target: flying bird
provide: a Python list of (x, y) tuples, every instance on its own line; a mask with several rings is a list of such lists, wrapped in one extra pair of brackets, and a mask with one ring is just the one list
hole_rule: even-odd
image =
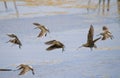
[(14, 44), (19, 45), (19, 48), (21, 48), (22, 44), (18, 37), (14, 34), (6, 34), (10, 37), (14, 39), (11, 39), (6, 43), (10, 42)]
[(87, 37), (87, 43), (86, 43), (79, 47), (79, 48), (84, 47), (89, 47), (92, 51), (93, 46), (95, 48), (97, 48), (97, 45), (96, 47), (95, 42), (99, 40), (101, 37), (97, 38), (98, 39), (93, 40), (94, 33), (94, 29), (92, 25), (91, 24)]
[(50, 45), (46, 50), (49, 51), (56, 49), (62, 48), (62, 52), (63, 52), (65, 47), (64, 44), (59, 41), (55, 40), (52, 40), (45, 42), (45, 44)]
[(33, 23), (33, 25), (38, 26), (34, 29), (39, 28), (41, 31), (37, 37), (42, 37), (47, 35), (47, 33), (50, 33), (49, 29), (43, 25), (42, 25), (38, 23)]
[(27, 72), (31, 70), (33, 75), (35, 74), (34, 71), (34, 69), (32, 68), (33, 67), (25, 64), (19, 64), (21, 65), (17, 66), (18, 69), (16, 70), (21, 70), (21, 73), (20, 71), (19, 75), (23, 75)]
[(114, 38), (112, 34), (106, 26), (103, 26), (102, 30), (104, 31), (98, 35), (101, 35), (103, 37), (100, 39), (105, 40), (109, 38), (112, 39)]

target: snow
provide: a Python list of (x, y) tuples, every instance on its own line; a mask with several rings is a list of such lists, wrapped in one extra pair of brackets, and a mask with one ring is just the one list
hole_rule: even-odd
[[(78, 13), (74, 14), (57, 15), (49, 16), (33, 17), (35, 16), (28, 18), (24, 17), (20, 18), (2, 19), (0, 21), (0, 34), (1, 32), (0, 39), (0, 68), (6, 68), (13, 69), (13, 70), (20, 64), (26, 64), (30, 65), (34, 68), (35, 72), (35, 76), (34, 74), (33, 76), (31, 72), (27, 72), (25, 75), (21, 76), (18, 75), (20, 71), (0, 71), (0, 78), (120, 78), (120, 34), (119, 36), (120, 30), (119, 15), (117, 15), (117, 13), (112, 14), (115, 7), (113, 7), (110, 12), (110, 15), (106, 16), (93, 13), (93, 11), (87, 14), (86, 13), (80, 14)], [(94, 39), (99, 37), (95, 35), (99, 34), (102, 30), (102, 26), (107, 26), (110, 30), (114, 36), (114, 40), (108, 39), (104, 41), (100, 40), (96, 43), (96, 44), (98, 48), (92, 51), (88, 48), (83, 47), (77, 50), (78, 47), (87, 42), (87, 35), (89, 28), (91, 24), (94, 26)], [(48, 46), (43, 43), (45, 42), (54, 39), (61, 41), (65, 46), (65, 52), (64, 50), (63, 54), (61, 49), (57, 49), (52, 51), (47, 51), (45, 50)], [(41, 38), (37, 38), (37, 34), (38, 35), (40, 31), (36, 29), (34, 29), (35, 26), (31, 23), (36, 22), (37, 22), (46, 26), (49, 28), (50, 32), (46, 37)], [(9, 36), (5, 35), (9, 33), (13, 33), (17, 35), (20, 39), (23, 45), (21, 49), (16, 45), (10, 46), (13, 44), (9, 43), (5, 43), (9, 40)]]

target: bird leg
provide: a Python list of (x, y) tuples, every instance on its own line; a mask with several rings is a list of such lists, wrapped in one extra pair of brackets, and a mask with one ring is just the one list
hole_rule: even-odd
[(91, 49), (90, 47), (91, 51), (93, 50), (92, 46)]
[(31, 69), (32, 71), (33, 76), (35, 74), (33, 69)]
[(97, 47), (94, 43), (94, 48), (98, 48)]
[(62, 50), (62, 54), (64, 50), (64, 49), (63, 47)]
[(108, 34), (111, 39), (115, 38), (113, 37), (115, 36), (111, 35)]
[(21, 45), (19, 45), (20, 50), (21, 49)]
[(47, 33), (44, 35), (47, 36)]

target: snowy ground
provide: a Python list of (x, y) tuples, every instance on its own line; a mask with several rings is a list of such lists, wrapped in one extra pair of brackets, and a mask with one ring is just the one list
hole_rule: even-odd
[[(102, 2), (100, 6), (101, 6), (100, 8), (101, 10), (99, 10), (99, 4), (98, 2), (100, 1), (96, 0), (90, 0), (92, 2), (88, 3), (89, 0), (74, 0), (69, 1), (65, 0), (66, 2), (67, 3), (63, 3), (60, 5), (53, 5), (47, 4), (49, 5), (43, 4), (46, 3), (44, 0), (42, 1), (45, 3), (38, 2), (40, 3), (37, 3), (42, 5), (39, 5), (35, 4), (31, 6), (32, 5), (27, 5), (27, 3), (22, 1), (17, 1), (16, 3), (18, 11), (17, 13), (14, 6), (14, 3), (12, 1), (8, 1), (7, 4), (8, 9), (5, 9), (4, 4), (1, 0), (0, 3), (0, 19), (8, 19), (15, 18), (20, 17), (18, 18), (31, 17), (38, 17), (45, 16), (58, 15), (77, 14), (75, 13), (82, 14), (86, 14), (90, 13), (95, 14), (101, 13), (100, 14), (108, 15), (108, 12), (107, 14), (106, 9), (104, 14), (102, 11), (102, 7), (103, 9)], [(111, 8), (116, 8), (116, 9), (113, 9), (113, 11), (109, 10), (111, 11), (109, 15), (113, 14), (111, 15), (113, 15), (117, 12), (117, 6), (116, 2), (115, 0), (111, 0), (110, 7)], [(107, 1), (105, 2), (106, 6), (105, 4), (105, 9), (107, 8)], [(56, 2), (52, 3), (55, 4), (55, 3)], [(45, 0), (48, 1), (50, 0)], [(35, 3), (34, 1), (33, 3)]]
[[(1, 19), (0, 22), (0, 34), (1, 32), (0, 39), (0, 68), (5, 68), (16, 69), (16, 66), (23, 63), (25, 64), (32, 65), (35, 70), (35, 76), (34, 74), (33, 76), (31, 72), (26, 73), (25, 75), (21, 76), (18, 75), (20, 71), (16, 71), (2, 72), (0, 70), (0, 78), (120, 78), (120, 34), (119, 36), (120, 30), (120, 20), (119, 16), (116, 12), (115, 6), (113, 6), (110, 11), (108, 15), (103, 15), (95, 14), (98, 12), (94, 11), (91, 11), (90, 9), (90, 13), (85, 14), (87, 13), (79, 14), (81, 13), (72, 14), (58, 15), (50, 16), (46, 16), (27, 18), (21, 18), (5, 19)], [(95, 38), (99, 37), (95, 35), (99, 34), (102, 30), (102, 26), (108, 26), (108, 27), (113, 34), (114, 35), (114, 39), (113, 40), (109, 39), (104, 41), (99, 40), (96, 44), (98, 48), (92, 51), (88, 48), (80, 48), (78, 51), (77, 48), (87, 41), (86, 40), (86, 39), (89, 28), (91, 24), (94, 26), (94, 38)], [(55, 39), (60, 41), (64, 43), (65, 47), (65, 50), (63, 54), (60, 49), (51, 51), (47, 51), (45, 50), (48, 46), (43, 43), (46, 41), (51, 40)], [(48, 37), (41, 38), (37, 38), (37, 34), (38, 35), (40, 31), (35, 29), (34, 28), (33, 22), (37, 22), (46, 26), (49, 28), (51, 33), (46, 36)], [(23, 45), (21, 50), (16, 45), (10, 46), (13, 44), (5, 42), (9, 40), (9, 37), (5, 35), (9, 33), (13, 33), (17, 35), (20, 39)]]

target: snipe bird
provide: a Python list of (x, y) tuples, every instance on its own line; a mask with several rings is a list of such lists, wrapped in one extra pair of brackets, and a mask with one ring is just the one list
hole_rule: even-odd
[(18, 37), (14, 34), (6, 34), (10, 37), (14, 39), (11, 39), (6, 43), (10, 42), (14, 44), (19, 45), (19, 48), (21, 48), (22, 44)]
[(93, 47), (96, 48), (98, 47), (95, 45), (95, 42), (99, 40), (101, 37), (97, 38), (98, 39), (93, 40), (94, 33), (94, 29), (92, 25), (91, 24), (89, 31), (88, 32), (87, 39), (87, 43), (86, 43), (79, 47), (77, 48), (86, 47), (87, 47), (91, 49), (91, 51)]
[(64, 44), (59, 41), (55, 40), (51, 40), (46, 42), (45, 43), (45, 44), (50, 45), (46, 50), (48, 51), (56, 49), (58, 49), (62, 48), (62, 52), (63, 52), (65, 47)]
[(34, 29), (39, 28), (41, 31), (37, 37), (42, 37), (47, 35), (47, 33), (50, 33), (49, 29), (43, 25), (42, 25), (38, 23), (33, 23), (33, 25), (38, 26)]
[(17, 66), (18, 69), (16, 70), (20, 70), (22, 71), (18, 74), (20, 75), (24, 75), (26, 72), (31, 71), (32, 71), (33, 76), (35, 73), (34, 74), (34, 69), (32, 68), (33, 67), (25, 64), (19, 64), (21, 65)]

